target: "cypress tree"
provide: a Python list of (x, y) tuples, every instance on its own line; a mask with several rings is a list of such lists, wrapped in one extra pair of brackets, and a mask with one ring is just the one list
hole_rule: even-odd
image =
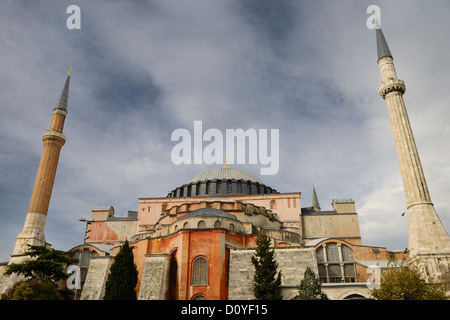
[(137, 298), (135, 289), (137, 282), (138, 271), (134, 262), (132, 247), (130, 247), (127, 239), (115, 258), (106, 282), (105, 293), (104, 300), (136, 300)]
[(308, 267), (307, 267), (305, 272), (304, 277), (298, 287), (297, 285), (298, 295), (292, 300), (328, 300), (326, 293), (322, 292), (320, 280), (316, 276), (314, 272)]
[(265, 235), (259, 236), (256, 241), (257, 245), (256, 253), (251, 259), (255, 269), (253, 288), (254, 297), (258, 300), (282, 300), (281, 287), (281, 271), (277, 273), (278, 264), (274, 258), (274, 251), (270, 249), (270, 238)]

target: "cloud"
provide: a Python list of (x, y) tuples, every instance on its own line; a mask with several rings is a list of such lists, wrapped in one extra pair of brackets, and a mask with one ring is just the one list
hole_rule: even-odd
[[(302, 191), (302, 206), (310, 205), (313, 182), (324, 210), (329, 209), (333, 198), (355, 198), (364, 243), (402, 250), (407, 242), (406, 218), (401, 216), (405, 206), (397, 160), (385, 103), (377, 94), (380, 78), (376, 60), (375, 34), (366, 28), (367, 8), (373, 2), (277, 1), (190, 1), (188, 6), (184, 1), (78, 1), (81, 11), (81, 30), (67, 30), (66, 25), (68, 2), (46, 0), (39, 3), (5, 2), (0, 5), (0, 49), (2, 53), (0, 84), (0, 170), (1, 235), (0, 259), (6, 260), (23, 225), (42, 149), (41, 138), (48, 125), (69, 65), (73, 67), (69, 97), (69, 112), (65, 126), (67, 142), (62, 150), (45, 232), (48, 241), (58, 248), (69, 249), (80, 242), (84, 226), (78, 219), (88, 217), (93, 206), (113, 205), (118, 215), (137, 208), (137, 197), (165, 196), (166, 192), (184, 183), (200, 172), (212, 168), (206, 165), (176, 166), (170, 160), (172, 130), (179, 128), (193, 129), (193, 120), (202, 120), (205, 128), (229, 129), (244, 128), (280, 129), (280, 169), (277, 175), (260, 177), (267, 184), (281, 192)], [(450, 160), (448, 114), (448, 74), (447, 3), (395, 2), (377, 1), (382, 11), (384, 32), (394, 55), (398, 75), (407, 85), (405, 100), (432, 197), (439, 215), (448, 229), (450, 223), (447, 181), (450, 175)], [(238, 167), (259, 176), (259, 165), (243, 165)]]

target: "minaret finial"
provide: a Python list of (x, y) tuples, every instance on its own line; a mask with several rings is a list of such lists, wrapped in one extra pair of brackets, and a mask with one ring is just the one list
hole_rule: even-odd
[(69, 67), (68, 76), (72, 75), (71, 74), (71, 66)]
[(227, 168), (226, 155), (224, 158), (224, 168)]

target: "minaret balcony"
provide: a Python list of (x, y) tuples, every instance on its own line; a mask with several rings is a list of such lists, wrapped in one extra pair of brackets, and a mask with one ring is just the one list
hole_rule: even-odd
[(378, 90), (379, 93), (382, 98), (385, 99), (386, 95), (393, 92), (398, 92), (402, 94), (406, 91), (406, 86), (403, 80), (397, 79), (388, 79), (387, 81), (383, 81)]
[(44, 133), (43, 138), (44, 141), (48, 139), (58, 140), (62, 140), (63, 144), (66, 140), (66, 138), (64, 134), (56, 131), (48, 130)]

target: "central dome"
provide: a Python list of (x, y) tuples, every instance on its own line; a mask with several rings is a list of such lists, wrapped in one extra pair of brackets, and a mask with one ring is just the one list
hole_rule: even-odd
[(224, 167), (226, 168), (216, 168), (205, 171), (197, 175), (188, 182), (170, 191), (167, 197), (209, 197), (233, 196), (247, 195), (266, 194), (279, 193), (274, 189), (267, 186), (258, 178), (251, 174), (239, 169)]
[(220, 180), (224, 180), (222, 179), (229, 180), (233, 179), (236, 180), (242, 180), (260, 183), (263, 184), (262, 181), (251, 174), (241, 170), (233, 168), (217, 168), (205, 171), (199, 174), (189, 181), (188, 183), (195, 183), (200, 181), (215, 180), (215, 179)]

